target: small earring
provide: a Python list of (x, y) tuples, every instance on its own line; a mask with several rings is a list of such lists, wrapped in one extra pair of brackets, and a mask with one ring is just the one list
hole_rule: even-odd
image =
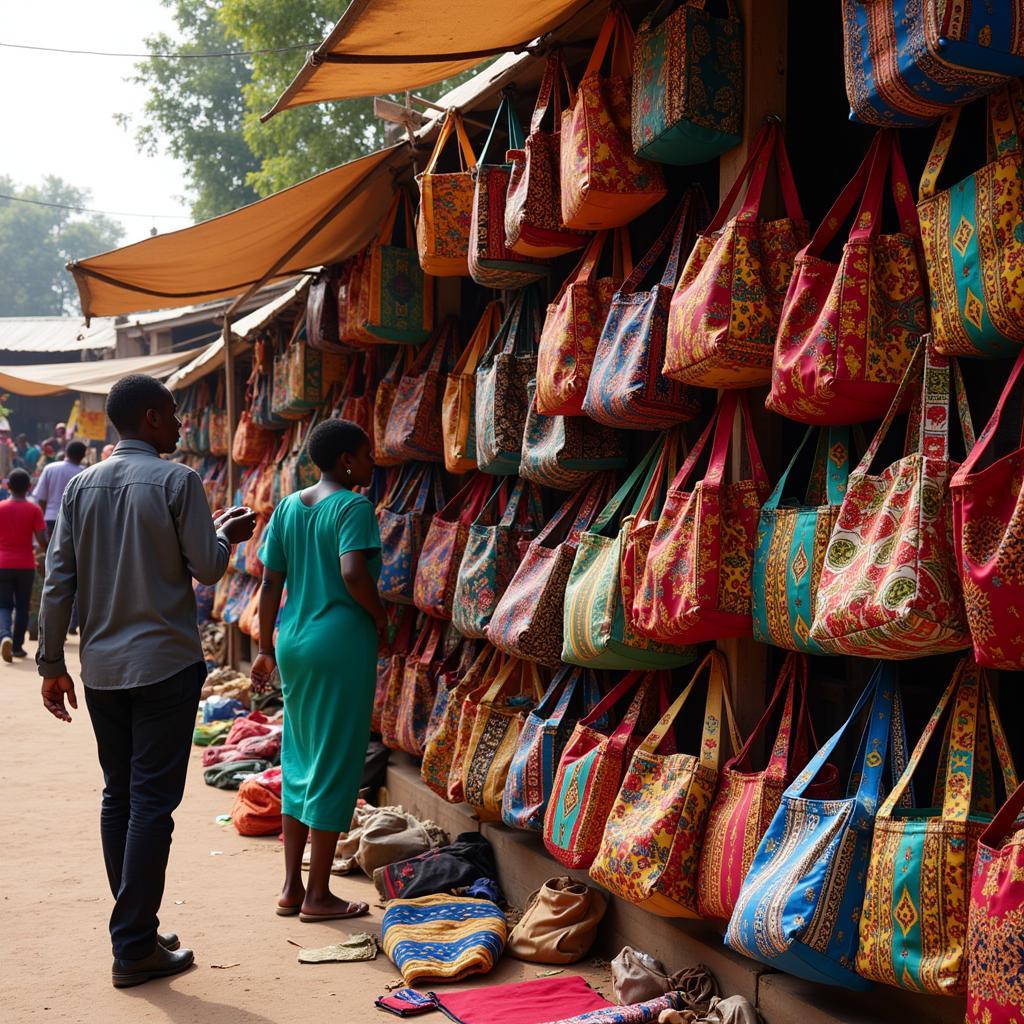
[(352, 470), (350, 468), (346, 468), (346, 473), (349, 478), (352, 474)]

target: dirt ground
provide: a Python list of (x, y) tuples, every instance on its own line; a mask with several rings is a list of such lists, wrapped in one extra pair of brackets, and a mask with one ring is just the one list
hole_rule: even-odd
[[(277, 839), (247, 839), (216, 823), (216, 816), (229, 812), (233, 795), (203, 785), (200, 751), (194, 750), (184, 801), (178, 810), (161, 921), (196, 952), (196, 967), (175, 978), (118, 991), (110, 986), (110, 952), (107, 925), (110, 903), (99, 846), (98, 821), (101, 781), (90, 724), (82, 701), (69, 726), (50, 718), (42, 708), (34, 664), (0, 665), (0, 699), (4, 723), (0, 778), (2, 789), (3, 854), (0, 858), (0, 1018), (8, 1024), (49, 1021), (114, 1024), (139, 1021), (208, 1024), (284, 1024), (288, 1022), (348, 1024), (396, 1019), (374, 1008), (373, 999), (400, 976), (384, 954), (364, 964), (299, 965), (292, 940), (310, 948), (329, 945), (341, 935), (361, 931), (379, 933), (381, 914), (372, 884), (360, 874), (334, 880), (335, 893), (371, 904), (371, 916), (355, 921), (309, 924), (276, 916), (273, 910), (281, 876), (281, 849)], [(531, 979), (544, 969), (505, 958), (482, 984)], [(609, 996), (608, 972), (586, 963), (574, 969)], [(77, 669), (77, 648), (69, 644), (69, 667)], [(446, 1019), (436, 1012), (417, 1019), (436, 1024)]]

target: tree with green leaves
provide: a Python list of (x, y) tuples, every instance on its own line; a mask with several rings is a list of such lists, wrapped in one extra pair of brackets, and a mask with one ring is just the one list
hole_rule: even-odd
[(15, 198), (0, 200), (0, 316), (34, 316), (79, 313), (78, 298), (64, 264), (116, 247), (122, 236), (121, 225), (102, 214), (84, 214), (64, 207), (87, 207), (92, 197), (87, 190), (79, 189), (56, 177), (47, 176), (39, 186), (19, 188), (11, 178), (0, 175), (0, 194)]

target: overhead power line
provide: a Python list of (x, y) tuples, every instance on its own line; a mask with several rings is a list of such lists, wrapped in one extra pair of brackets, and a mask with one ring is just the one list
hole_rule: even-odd
[(309, 51), (315, 49), (317, 44), (301, 44), (276, 48), (194, 53), (164, 53), (118, 52), (61, 48), (5, 42), (0, 41), (0, 47), (14, 49), (68, 55), (82, 55), (119, 58), (165, 60), (189, 60), (239, 57), (300, 51)]
[(173, 215), (141, 213), (118, 211), (102, 210), (33, 199), (25, 197), (18, 197), (0, 193), (0, 200), (4, 200), (23, 203), (45, 207), (68, 210), (76, 212), (97, 214), (120, 217), (133, 217), (145, 219), (172, 219), (189, 221), (193, 218), (186, 215)]

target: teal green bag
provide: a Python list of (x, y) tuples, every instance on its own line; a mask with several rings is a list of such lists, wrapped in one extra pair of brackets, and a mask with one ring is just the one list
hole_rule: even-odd
[(711, 15), (705, 9), (704, 0), (665, 0), (641, 23), (634, 45), (634, 73), (632, 89), (632, 135), (635, 154), (657, 162), (685, 165), (703, 163), (738, 145), (742, 126), (744, 86), (743, 27), (736, 10), (735, 0), (728, 0), (728, 13), (724, 18)]

